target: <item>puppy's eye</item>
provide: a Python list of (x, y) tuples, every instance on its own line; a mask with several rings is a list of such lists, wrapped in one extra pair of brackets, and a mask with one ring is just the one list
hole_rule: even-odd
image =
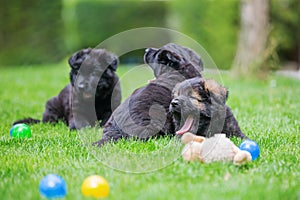
[(165, 65), (169, 65), (169, 61), (165, 59), (161, 58), (158, 58), (158, 63)]
[(167, 66), (174, 68), (176, 68), (177, 70), (178, 66), (178, 63), (170, 61), (167, 63)]

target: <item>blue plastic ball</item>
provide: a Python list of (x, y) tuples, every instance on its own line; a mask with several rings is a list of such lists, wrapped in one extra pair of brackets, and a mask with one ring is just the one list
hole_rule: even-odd
[(46, 176), (40, 181), (39, 188), (39, 190), (42, 196), (43, 196), (47, 198), (60, 198), (65, 196), (67, 192), (67, 187), (66, 183), (63, 178), (55, 174), (50, 174)]
[(240, 144), (239, 148), (242, 150), (248, 151), (251, 155), (252, 156), (252, 160), (254, 160), (258, 158), (260, 154), (260, 150), (259, 145), (254, 141), (250, 140), (246, 140), (244, 141)]

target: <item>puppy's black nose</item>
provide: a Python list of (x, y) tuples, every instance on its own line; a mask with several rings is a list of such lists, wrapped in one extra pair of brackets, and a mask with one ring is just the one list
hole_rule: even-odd
[(157, 51), (159, 49), (153, 48), (146, 48), (145, 51), (145, 53), (149, 53)]
[(83, 82), (78, 84), (78, 89), (82, 90), (86, 88), (86, 84)]
[(177, 107), (179, 104), (179, 100), (177, 99), (173, 99), (171, 102), (171, 106), (173, 107)]

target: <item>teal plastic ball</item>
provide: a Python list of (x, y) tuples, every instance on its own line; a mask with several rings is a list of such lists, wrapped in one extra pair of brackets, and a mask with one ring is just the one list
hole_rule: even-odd
[(30, 138), (31, 136), (31, 130), (29, 126), (25, 124), (17, 124), (13, 126), (10, 130), (10, 136), (16, 138)]

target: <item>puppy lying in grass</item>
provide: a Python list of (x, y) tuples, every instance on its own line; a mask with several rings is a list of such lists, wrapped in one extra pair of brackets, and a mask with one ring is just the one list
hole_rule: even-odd
[(126, 139), (131, 137), (145, 140), (149, 138), (168, 134), (175, 135), (175, 131), (170, 113), (168, 112), (170, 103), (172, 99), (172, 91), (176, 84), (190, 78), (201, 76), (200, 71), (203, 71), (202, 60), (196, 53), (189, 49), (175, 44), (168, 44), (158, 49), (152, 48), (148, 48), (144, 56), (144, 61), (153, 69), (156, 79), (152, 81), (147, 85), (134, 91), (131, 96), (122, 103), (113, 113), (111, 117), (104, 127), (102, 139), (94, 144), (100, 147), (107, 142), (114, 142), (122, 138)]
[(176, 134), (182, 135), (188, 132), (201, 136), (208, 137), (212, 136), (217, 133), (224, 133), (228, 137), (236, 136), (242, 138), (246, 138), (246, 137), (239, 127), (238, 123), (231, 110), (226, 104), (226, 101), (228, 97), (228, 90), (213, 80), (208, 80), (199, 77), (195, 77), (184, 81), (176, 85), (173, 92), (173, 97), (169, 109), (172, 114), (173, 121), (175, 126)]
[(45, 123), (57, 123), (58, 121), (62, 121), (68, 125), (71, 130), (76, 128), (79, 129), (88, 126), (94, 126), (100, 120), (100, 126), (103, 126), (109, 118), (112, 112), (121, 102), (121, 91), (118, 77), (115, 72), (118, 64), (118, 58), (113, 54), (103, 49), (97, 49), (87, 48), (74, 53), (69, 59), (69, 64), (71, 68), (70, 75), (70, 84), (64, 87), (60, 93), (56, 96), (47, 101), (42, 120), (27, 118), (16, 121), (12, 124), (23, 123), (30, 124), (42, 122)]

